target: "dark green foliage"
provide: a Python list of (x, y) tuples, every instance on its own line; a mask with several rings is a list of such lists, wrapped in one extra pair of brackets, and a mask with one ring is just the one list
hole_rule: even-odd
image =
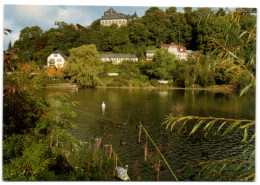
[(42, 110), (40, 106), (39, 107), (40, 102), (37, 102), (36, 97), (32, 98), (32, 95), (22, 92), (17, 92), (13, 94), (4, 99), (4, 104), (3, 102), (4, 108), (3, 115), (4, 129), (4, 133), (9, 134), (22, 133), (28, 129), (30, 128), (34, 128), (36, 126), (35, 124), (38, 119), (39, 119), (41, 114), (42, 114)]
[(172, 77), (173, 70), (174, 70), (176, 66), (175, 65), (175, 57), (174, 55), (170, 53), (164, 47), (163, 49), (157, 50), (154, 56), (153, 60), (152, 69), (150, 70), (150, 74), (154, 75), (156, 78), (161, 79), (171, 79)]
[[(122, 63), (118, 65), (113, 65), (112, 63), (108, 62), (104, 63), (104, 69), (102, 74), (100, 74), (100, 77), (105, 85), (108, 86), (116, 86), (135, 87), (149, 87), (150, 85), (150, 81), (149, 81), (147, 76), (142, 73), (142, 67), (143, 65), (138, 62), (126, 61), (122, 61)], [(108, 73), (119, 73), (119, 76), (108, 76)]]
[(40, 39), (43, 33), (42, 29), (41, 28), (37, 26), (32, 26), (34, 27), (27, 27), (20, 31), (19, 39), (15, 42), (13, 47), (19, 49), (19, 53), (20, 57), (23, 62), (28, 62), (31, 60), (33, 60), (33, 55), (34, 55), (36, 51), (37, 43)]
[[(46, 99), (41, 98), (35, 95), (35, 83), (32, 77), (22, 70), (18, 73), (5, 76), (4, 81), (4, 98), (3, 112), (4, 116), (3, 123), (3, 180), (10, 181), (21, 181), (72, 180), (109, 180), (113, 179), (113, 169), (114, 171), (113, 161), (104, 150), (96, 153), (92, 151), (98, 149), (84, 147), (84, 152), (83, 149), (84, 144), (68, 134), (67, 130), (73, 127), (68, 118), (75, 115), (70, 108), (76, 105), (76, 102), (68, 102), (68, 95), (54, 97)], [(87, 152), (90, 154), (78, 161), (78, 153), (84, 156)], [(90, 159), (94, 161), (88, 165), (88, 170), (84, 167)], [(95, 164), (95, 161), (102, 161), (102, 169), (99, 163)]]
[(12, 45), (11, 40), (8, 45), (7, 53), (8, 52), (9, 52), (13, 50), (13, 49)]

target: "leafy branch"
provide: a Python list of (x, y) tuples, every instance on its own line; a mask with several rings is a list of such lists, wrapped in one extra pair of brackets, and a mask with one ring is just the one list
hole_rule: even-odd
[[(192, 121), (196, 121), (196, 123), (192, 129), (189, 135), (191, 135), (195, 133), (198, 129), (202, 127), (202, 130), (206, 133), (204, 134), (205, 138), (206, 136), (215, 124), (220, 122), (220, 124), (217, 130), (217, 132), (222, 132), (222, 135), (225, 135), (236, 128), (244, 130), (244, 136), (241, 142), (246, 142), (246, 141), (248, 137), (248, 129), (253, 126), (255, 126), (255, 121), (253, 120), (243, 120), (224, 118), (204, 117), (195, 116), (177, 117), (176, 117), (169, 115), (170, 116), (166, 116), (166, 118), (162, 125), (166, 125), (166, 129), (170, 128), (171, 132), (172, 131), (176, 128), (177, 132), (181, 132), (187, 123)], [(249, 141), (251, 142), (255, 136), (254, 134), (250, 139)], [(222, 129), (226, 125), (228, 125), (228, 126), (223, 132)], [(203, 126), (204, 122), (206, 124)]]

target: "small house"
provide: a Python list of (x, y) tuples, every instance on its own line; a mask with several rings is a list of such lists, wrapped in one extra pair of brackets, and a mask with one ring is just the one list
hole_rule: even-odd
[(167, 48), (167, 49), (169, 53), (173, 53), (175, 55), (177, 59), (182, 60), (187, 60), (188, 56), (191, 54), (191, 50), (186, 50), (186, 47), (183, 46), (178, 44), (172, 43), (170, 44), (163, 44), (162, 43), (161, 48)]
[(154, 56), (155, 52), (155, 50), (146, 50), (146, 59), (148, 60), (152, 60)]
[(47, 59), (47, 67), (51, 66), (55, 66), (56, 68), (60, 68), (65, 67), (65, 62), (67, 58), (67, 57), (64, 53), (59, 50), (55, 50), (57, 51), (54, 51), (51, 53)]

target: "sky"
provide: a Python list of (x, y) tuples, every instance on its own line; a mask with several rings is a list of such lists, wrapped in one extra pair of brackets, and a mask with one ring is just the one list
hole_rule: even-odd
[[(13, 44), (19, 37), (20, 30), (26, 27), (39, 26), (44, 31), (56, 26), (54, 25), (55, 21), (63, 21), (69, 24), (76, 24), (78, 23), (84, 26), (88, 26), (95, 20), (101, 18), (105, 11), (112, 7), (118, 12), (132, 15), (135, 11), (139, 17), (142, 17), (147, 9), (152, 6), (156, 6), (164, 10), (168, 7), (173, 6), (177, 7), (177, 11), (182, 11), (182, 7), (186, 6), (195, 7), (202, 7), (206, 6), (211, 7), (228, 7), (239, 6), (239, 0), (234, 1), (237, 2), (232, 4), (205, 3), (209, 1), (199, 0), (194, 1), (184, 0), (191, 3), (179, 3), (178, 1), (160, 0), (145, 0), (141, 1), (133, 0), (122, 3), (122, 1), (114, 0), (104, 1), (106, 0), (86, 1), (88, 0), (82, 1), (74, 0), (69, 2), (65, 0), (61, 1), (57, 0), (53, 1), (47, 0), (43, 1), (39, 0), (37, 2), (25, 0), (21, 1), (7, 0), (9, 1), (3, 0), (3, 28), (11, 29), (13, 32), (7, 36), (4, 34), (3, 41), (3, 49), (6, 49), (10, 40)], [(249, 6), (252, 0), (248, 0), (242, 5)], [(215, 2), (220, 2), (224, 0), (219, 0)], [(214, 0), (210, 1), (214, 3)], [(229, 0), (231, 3), (233, 0)]]

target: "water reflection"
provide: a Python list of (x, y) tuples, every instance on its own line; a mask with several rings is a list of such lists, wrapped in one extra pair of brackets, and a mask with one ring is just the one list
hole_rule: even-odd
[(102, 114), (104, 117), (105, 113), (105, 107), (102, 106)]

